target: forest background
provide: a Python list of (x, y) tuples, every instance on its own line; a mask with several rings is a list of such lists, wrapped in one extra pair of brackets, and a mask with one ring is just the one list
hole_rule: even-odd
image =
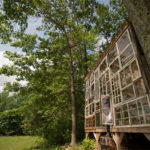
[[(1, 44), (9, 44), (17, 49), (22, 49), (18, 52), (5, 51), (4, 55), (12, 63), (9, 65), (3, 65), (0, 69), (0, 74), (8, 76), (15, 76), (16, 81), (12, 83), (6, 81), (4, 90), (0, 95), (0, 135), (34, 135), (43, 137), (48, 144), (53, 145), (68, 143), (70, 140), (73, 145), (84, 138), (84, 78), (99, 56), (99, 51), (104, 51), (116, 32), (127, 18), (127, 14), (121, 0), (109, 0), (108, 5), (101, 0), (78, 0), (74, 1), (70, 0), (31, 0), (2, 0), (0, 6), (0, 38)], [(25, 33), (28, 27), (28, 21), (30, 17), (39, 18), (42, 20), (40, 25), (37, 29), (37, 31), (42, 32), (42, 37), (38, 34), (29, 34)], [(21, 84), (20, 81), (25, 81), (27, 84)]]

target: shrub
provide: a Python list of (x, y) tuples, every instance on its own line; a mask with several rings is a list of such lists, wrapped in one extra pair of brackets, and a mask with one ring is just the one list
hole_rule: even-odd
[(0, 135), (20, 135), (24, 134), (22, 132), (21, 126), (22, 116), (18, 113), (15, 112), (15, 109), (11, 109), (13, 110), (9, 110), (2, 112), (0, 112)]
[(95, 149), (96, 145), (96, 144), (95, 140), (91, 139), (84, 139), (81, 144), (81, 149), (84, 150), (91, 150)]

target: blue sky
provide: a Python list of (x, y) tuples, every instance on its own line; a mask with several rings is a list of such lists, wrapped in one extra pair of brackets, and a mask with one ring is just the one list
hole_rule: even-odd
[[(41, 25), (41, 18), (37, 18), (39, 19), (31, 17), (30, 19), (29, 17), (28, 23), (28, 27), (26, 31), (26, 33), (31, 34), (38, 34), (39, 36), (43, 36), (43, 33), (41, 32), (36, 31), (36, 28)], [(21, 49), (12, 47), (11, 48), (10, 44), (4, 44), (6, 45), (0, 44), (0, 67), (3, 67), (1, 66), (6, 64), (8, 65), (10, 64), (11, 66), (11, 62), (3, 56), (4, 52), (7, 50), (14, 52), (15, 51), (19, 52), (20, 51), (21, 53)], [(4, 86), (4, 83), (7, 82), (13, 82), (15, 81), (15, 77), (7, 77), (3, 75), (0, 75), (0, 92), (1, 92)], [(98, 0), (98, 1), (103, 3), (108, 4), (109, 0)], [(24, 80), (23, 82), (22, 80), (22, 84), (25, 84)]]
[[(0, 67), (1, 67), (6, 64), (9, 65), (11, 65), (11, 62), (3, 56), (5, 51), (10, 51), (15, 52), (13, 51), (21, 52), (21, 49), (12, 47), (11, 48), (10, 44), (0, 44)], [(41, 19), (39, 18), (40, 19), (33, 18), (29, 18), (28, 24), (29, 23), (28, 27), (26, 31), (27, 34), (39, 34), (37, 35), (42, 36), (44, 35), (40, 32), (38, 32), (37, 33), (36, 28), (41, 25)], [(12, 77), (7, 77), (3, 75), (0, 75), (0, 92), (1, 92), (4, 86), (4, 83), (7, 82), (13, 82), (15, 81), (15, 77), (14, 76)], [(27, 82), (23, 81), (20, 83), (24, 84)]]

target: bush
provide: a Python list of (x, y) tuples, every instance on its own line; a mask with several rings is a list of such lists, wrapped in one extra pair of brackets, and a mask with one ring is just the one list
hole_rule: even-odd
[(81, 144), (81, 149), (84, 150), (94, 150), (96, 146), (96, 144), (95, 140), (91, 139), (84, 139)]
[(8, 111), (0, 112), (0, 135), (20, 135), (24, 134), (22, 132), (21, 125), (22, 117), (19, 113), (15, 113), (15, 111), (11, 110)]

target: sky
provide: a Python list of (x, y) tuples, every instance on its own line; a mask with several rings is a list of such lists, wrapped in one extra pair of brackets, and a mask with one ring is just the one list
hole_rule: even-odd
[[(11, 63), (8, 59), (4, 57), (4, 53), (7, 49), (7, 51), (15, 52), (13, 51), (21, 52), (21, 49), (12, 47), (11, 48), (10, 44), (0, 44), (0, 68), (4, 65), (11, 65)], [(36, 34), (40, 36), (44, 36), (42, 35), (44, 34), (38, 31), (36, 31), (36, 28), (41, 25), (41, 23), (42, 19), (40, 18), (36, 19), (38, 18), (35, 18), (31, 17), (30, 19), (29, 17), (28, 23), (28, 27), (26, 31), (27, 34)], [(15, 77), (14, 76), (12, 77), (7, 77), (3, 75), (0, 75), (0, 92), (2, 92), (4, 85), (5, 82), (11, 82), (11, 83), (15, 81)], [(97, 0), (105, 4), (108, 4), (109, 0)], [(101, 39), (98, 44), (98, 45), (106, 40), (102, 39)], [(23, 81), (20, 83), (24, 85), (27, 83), (24, 81)]]
[[(21, 49), (12, 47), (11, 48), (10, 44), (0, 44), (0, 68), (4, 65), (10, 65), (12, 64), (8, 59), (4, 57), (4, 52), (7, 51), (16, 52), (14, 51), (21, 52)], [(27, 34), (39, 34), (37, 35), (42, 36), (44, 35), (40, 32), (36, 31), (36, 28), (41, 25), (41, 19), (29, 18), (28, 23), (29, 23), (28, 27), (26, 31)], [(0, 91), (1, 93), (4, 87), (4, 83), (7, 82), (11, 82), (11, 83), (15, 81), (15, 76), (8, 77), (4, 75), (0, 75)], [(21, 81), (20, 83), (23, 85), (27, 84), (26, 83), (26, 81)]]

